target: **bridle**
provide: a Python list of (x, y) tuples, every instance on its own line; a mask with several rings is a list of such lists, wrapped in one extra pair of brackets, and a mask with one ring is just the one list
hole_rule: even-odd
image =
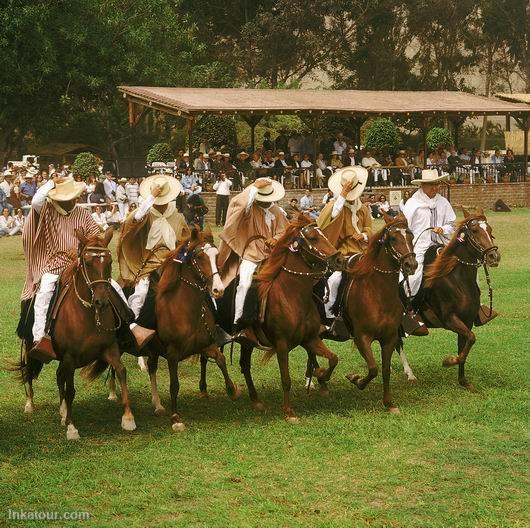
[[(89, 309), (94, 308), (95, 312), (95, 318), (96, 326), (106, 331), (113, 332), (117, 330), (121, 327), (122, 322), (121, 318), (112, 303), (109, 303), (118, 319), (117, 327), (111, 328), (107, 328), (103, 327), (100, 316), (100, 308), (95, 305), (95, 298), (94, 285), (99, 284), (105, 284), (108, 290), (112, 287), (111, 278), (101, 278), (94, 280), (90, 279), (86, 265), (86, 258), (89, 256), (93, 258), (99, 258), (103, 260), (106, 257), (111, 255), (111, 250), (105, 247), (89, 246), (85, 246), (79, 252), (79, 263), (73, 279), (74, 290), (77, 297), (84, 308)], [(90, 301), (83, 299), (77, 288), (77, 276), (79, 271), (90, 293)]]
[[(477, 242), (472, 233), (471, 227), (477, 225), (486, 224), (485, 220), (473, 218), (464, 223), (461, 227), (457, 236), (457, 240), (463, 244), (467, 238), (470, 246), (481, 256), (474, 262), (468, 262), (459, 258), (460, 257), (455, 256), (460, 263), (468, 266), (472, 266), (478, 268), (481, 266), (487, 267), (487, 261), (486, 263), (487, 255), (492, 251), (498, 251), (498, 246), (492, 244), (489, 248), (484, 248)], [(492, 239), (494, 239), (493, 235), (490, 235)]]
[(308, 237), (307, 231), (310, 229), (316, 230), (316, 232), (324, 237), (323, 232), (316, 225), (316, 223), (312, 223), (305, 226), (299, 231), (298, 236), (294, 237), (290, 242), (289, 249), (292, 253), (299, 254), (305, 263), (310, 269), (314, 269), (318, 266), (324, 266), (317, 271), (304, 272), (293, 270), (282, 264), (282, 270), (294, 275), (317, 278), (322, 278), (329, 270), (329, 259), (335, 255), (327, 255), (318, 248), (312, 244)]
[(402, 272), (405, 277), (408, 275), (403, 271), (403, 264), (406, 258), (415, 255), (414, 250), (402, 255), (391, 243), (390, 236), (393, 232), (405, 228), (405, 235), (410, 234), (412, 237), (412, 233), (406, 224), (393, 224), (384, 228), (383, 234), (379, 240), (379, 243), (382, 244), (385, 251), (391, 258), (391, 259), (397, 263), (397, 269), (385, 270), (378, 268), (374, 264), (373, 269), (381, 273), (389, 274)]

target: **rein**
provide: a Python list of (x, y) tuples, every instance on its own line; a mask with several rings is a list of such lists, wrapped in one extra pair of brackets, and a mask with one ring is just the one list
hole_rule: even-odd
[[(403, 263), (406, 258), (412, 255), (413, 256), (415, 255), (413, 246), (413, 251), (403, 254), (399, 253), (393, 246), (389, 240), (387, 244), (388, 235), (391, 229), (399, 226), (395, 225), (385, 227), (383, 235), (379, 241), (379, 243), (383, 244), (385, 251), (398, 265), (397, 269), (388, 270), (384, 270), (377, 267), (373, 264), (373, 269), (381, 273), (388, 274), (399, 273), (402, 269)], [(404, 273), (402, 274), (406, 277), (407, 284), (408, 286), (408, 276)], [(407, 227), (405, 231), (410, 232)]]

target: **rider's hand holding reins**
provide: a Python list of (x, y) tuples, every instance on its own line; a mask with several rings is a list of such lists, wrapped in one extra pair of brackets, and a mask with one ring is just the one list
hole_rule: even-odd
[(433, 230), (434, 233), (439, 235), (443, 235), (444, 233), (443, 228), (441, 227), (434, 227)]

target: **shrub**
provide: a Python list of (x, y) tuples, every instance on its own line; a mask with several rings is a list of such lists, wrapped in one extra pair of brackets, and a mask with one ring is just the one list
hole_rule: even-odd
[(396, 149), (400, 142), (400, 134), (397, 126), (388, 118), (376, 118), (369, 126), (366, 131), (366, 138), (365, 136), (366, 147), (370, 149), (383, 151), (384, 150), (392, 150)]
[(147, 163), (158, 162), (162, 162), (166, 163), (170, 161), (173, 161), (175, 157), (168, 143), (157, 143), (152, 146), (149, 151), (147, 155)]
[(93, 154), (89, 152), (83, 152), (77, 155), (72, 166), (72, 170), (75, 175), (79, 175), (82, 179), (86, 179), (91, 176), (99, 176), (98, 162), (98, 158)]
[(453, 138), (449, 130), (445, 128), (439, 127), (432, 127), (427, 134), (426, 141), (429, 148), (434, 150), (440, 148), (446, 148), (450, 147), (453, 143)]
[(198, 149), (202, 141), (206, 141), (211, 148), (218, 149), (222, 146), (226, 146), (230, 150), (234, 149), (237, 145), (237, 139), (235, 122), (233, 117), (229, 116), (205, 115), (197, 122), (193, 130), (193, 148)]

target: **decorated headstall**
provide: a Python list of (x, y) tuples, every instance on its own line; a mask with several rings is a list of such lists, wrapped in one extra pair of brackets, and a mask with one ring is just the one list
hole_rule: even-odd
[(384, 228), (382, 235), (378, 242), (384, 247), (386, 252), (395, 260), (400, 264), (400, 269), (404, 259), (410, 256), (415, 256), (414, 250), (402, 255), (400, 252), (396, 250), (391, 241), (390, 237), (393, 233), (398, 231), (405, 230), (405, 235), (409, 234), (413, 237), (412, 233), (406, 224), (392, 224)]
[(293, 238), (289, 246), (289, 250), (294, 253), (300, 253), (302, 250), (322, 261), (326, 261), (331, 257), (320, 251), (318, 247), (317, 247), (312, 244), (310, 235), (312, 231), (316, 231), (316, 233), (324, 237), (323, 233), (315, 222), (307, 225), (299, 231), (298, 237)]
[[(482, 218), (474, 218), (465, 222), (460, 228), (456, 239), (461, 243), (465, 243), (467, 239), (469, 244), (480, 256), (481, 264), (485, 262), (486, 257), (489, 252), (498, 250), (498, 246), (492, 244), (492, 245), (486, 248), (482, 247), (477, 241), (473, 235), (472, 228), (477, 226), (487, 232), (487, 227), (488, 225), (486, 220)], [(492, 240), (496, 237), (491, 234), (487, 233)]]

